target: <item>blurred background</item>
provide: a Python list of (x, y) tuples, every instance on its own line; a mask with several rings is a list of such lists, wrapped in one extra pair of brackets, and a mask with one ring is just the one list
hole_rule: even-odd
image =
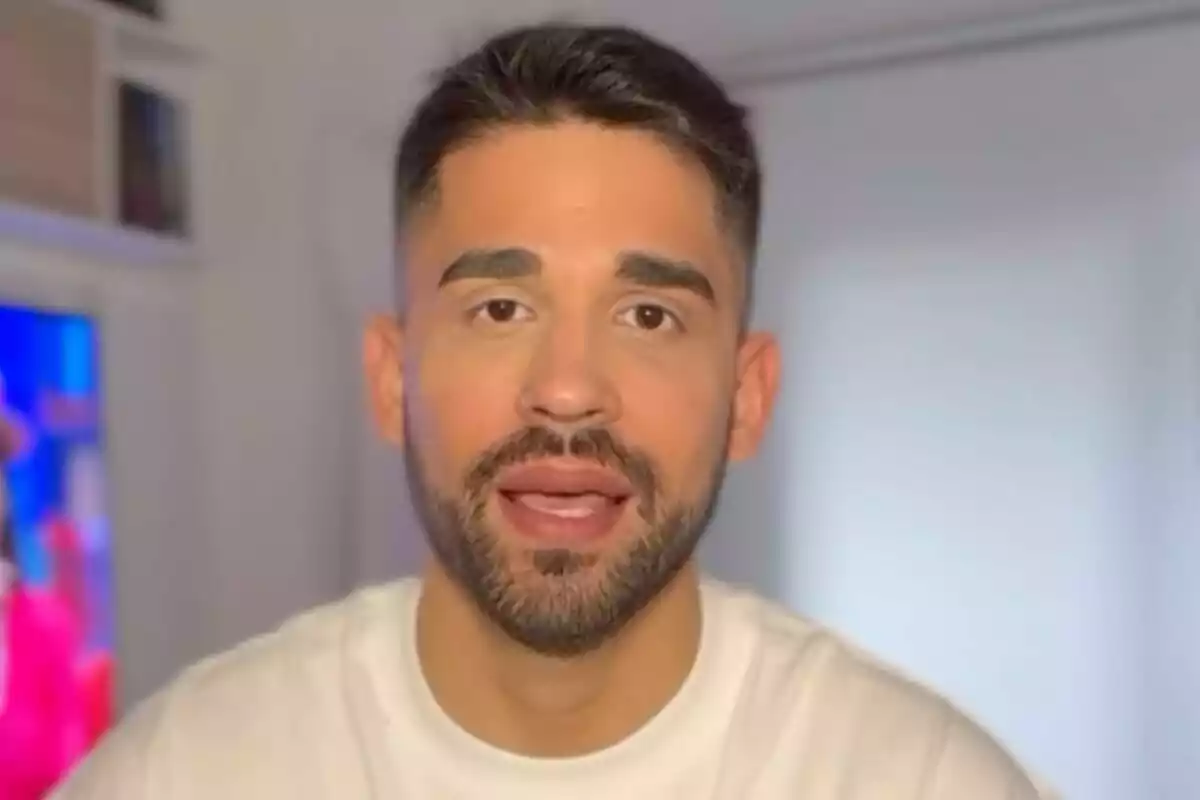
[[(499, 4), (457, 0), (292, 0), (285, 4), (219, 0), (0, 0), (0, 371), (25, 387), (7, 398), (39, 443), (8, 465), (23, 573), (50, 585), (52, 518), (67, 515), (93, 544), (91, 645), (117, 654), (117, 694), (123, 709), (160, 687), (182, 666), (362, 584), (417, 570), (424, 553), (407, 506), (399, 457), (374, 440), (365, 418), (357, 348), (363, 317), (391, 303), (390, 167), (398, 128), (433, 68), (504, 24), (558, 17), (643, 25), (704, 60), (753, 111), (768, 180), (756, 321), (782, 336), (786, 379), (769, 446), (757, 462), (733, 472), (703, 558), (717, 575), (748, 584), (829, 625), (952, 697), (1071, 799), (1200, 799), (1200, 103), (1200, 3), (1147, 0), (522, 0)], [(69, 344), (37, 345), (17, 332), (38, 314), (66, 327)], [(65, 412), (84, 467), (72, 466), (57, 427)], [(79, 404), (34, 402), (45, 395), (90, 398), (82, 429)]]

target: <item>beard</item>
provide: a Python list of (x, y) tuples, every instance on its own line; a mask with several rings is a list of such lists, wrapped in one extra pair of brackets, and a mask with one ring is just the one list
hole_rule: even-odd
[[(547, 428), (531, 427), (515, 433), (480, 456), (469, 469), (457, 494), (443, 494), (430, 483), (409, 438), (404, 445), (406, 476), (414, 506), (436, 560), (456, 584), (467, 593), (483, 615), (514, 641), (535, 653), (558, 658), (577, 657), (595, 650), (616, 635), (664, 590), (691, 559), (714, 514), (727, 462), (724, 452), (713, 466), (711, 480), (696, 503), (663, 506), (657, 468), (647, 455), (624, 445), (605, 428), (590, 428), (565, 437)], [(520, 553), (505, 545), (486, 517), (487, 502), (501, 470), (527, 461), (564, 456), (587, 460), (621, 472), (634, 488), (638, 512), (646, 530), (617, 554), (608, 556), (565, 548), (530, 548)]]

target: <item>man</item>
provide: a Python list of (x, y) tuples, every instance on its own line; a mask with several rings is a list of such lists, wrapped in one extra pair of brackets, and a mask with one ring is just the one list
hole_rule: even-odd
[(368, 591), (194, 669), (127, 722), (59, 795), (62, 800), (198, 800), (202, 798), (685, 798), (858, 800), (1034, 800), (1038, 792), (1005, 751), (956, 710), (810, 624), (747, 593), (699, 577), (692, 555), (712, 513), (727, 462), (751, 457), (765, 431), (780, 373), (776, 341), (746, 328), (759, 223), (760, 174), (744, 113), (709, 76), (679, 53), (628, 29), (545, 26), (509, 31), (449, 68), (416, 111), (402, 139), (395, 173), (402, 313), (371, 323), (364, 345), (375, 415), (384, 435), (405, 452), (411, 491), (434, 556), (422, 578)]

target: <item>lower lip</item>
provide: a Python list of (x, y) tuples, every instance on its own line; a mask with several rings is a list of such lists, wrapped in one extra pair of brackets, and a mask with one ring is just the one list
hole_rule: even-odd
[(592, 542), (603, 538), (612, 532), (617, 526), (628, 500), (610, 503), (590, 515), (582, 517), (564, 517), (534, 509), (500, 492), (498, 496), (500, 508), (507, 521), (523, 536), (545, 542), (572, 543)]

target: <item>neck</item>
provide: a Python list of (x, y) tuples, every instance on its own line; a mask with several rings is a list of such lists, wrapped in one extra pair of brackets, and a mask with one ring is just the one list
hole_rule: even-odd
[(441, 708), (465, 731), (501, 749), (534, 757), (570, 757), (600, 750), (626, 738), (654, 717), (678, 691), (692, 669), (699, 648), (701, 621), (698, 575), (690, 564), (645, 610), (608, 643), (583, 657), (561, 659), (538, 655), (512, 642), (487, 621), (471, 599), (436, 565), (427, 570), (417, 614), (417, 649), (424, 676)]

